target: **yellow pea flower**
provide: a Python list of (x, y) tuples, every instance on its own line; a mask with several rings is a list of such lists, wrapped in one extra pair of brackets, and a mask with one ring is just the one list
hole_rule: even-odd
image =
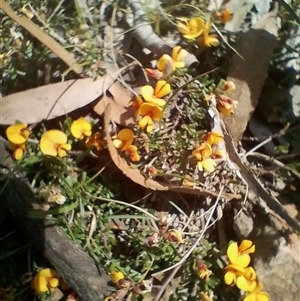
[(263, 291), (261, 286), (258, 282), (257, 286), (254, 291), (246, 295), (243, 301), (270, 301), (270, 296), (267, 292)]
[(251, 260), (249, 253), (250, 254), (255, 252), (255, 246), (252, 241), (248, 240), (243, 240), (240, 245), (240, 246), (235, 242), (231, 243), (228, 248), (227, 251), (227, 255), (229, 260), (231, 264), (238, 266), (242, 268), (246, 268), (249, 264)]
[(128, 104), (135, 109), (136, 113), (137, 116), (138, 112), (138, 111), (140, 107), (144, 102), (140, 96), (136, 95), (135, 94), (134, 100), (133, 100)]
[(160, 71), (156, 69), (145, 68), (145, 70), (147, 74), (150, 78), (152, 78), (156, 80), (160, 80), (164, 75), (163, 72)]
[(208, 291), (204, 292), (200, 292), (200, 300), (203, 301), (213, 301), (212, 295), (213, 297), (212, 293), (211, 295)]
[(186, 18), (179, 18), (179, 23), (178, 21), (177, 28), (179, 32), (181, 32), (186, 39), (194, 39), (200, 36), (203, 32), (205, 28), (205, 24), (203, 19), (199, 17), (195, 17), (190, 19)]
[(216, 144), (220, 143), (223, 139), (223, 135), (220, 133), (216, 131), (211, 131), (213, 132), (209, 132), (204, 136), (204, 140), (210, 145)]
[(214, 171), (217, 164), (216, 163), (212, 158), (205, 158), (200, 161), (198, 161), (197, 166), (200, 171), (201, 171), (205, 170), (209, 172), (213, 172)]
[(124, 275), (120, 270), (119, 272), (113, 271), (111, 274), (111, 278), (114, 283), (115, 283), (118, 288), (128, 288), (130, 287), (132, 283), (127, 279), (126, 279)]
[(197, 160), (202, 160), (207, 157), (211, 156), (212, 152), (212, 149), (210, 144), (206, 142), (202, 142), (192, 153), (192, 155), (196, 157)]
[(178, 68), (182, 68), (185, 67), (185, 63), (183, 60), (186, 55), (187, 55), (187, 51), (185, 50), (180, 46), (177, 46), (173, 48), (172, 53), (172, 57), (166, 54), (165, 54), (158, 60), (157, 64), (157, 68), (161, 71), (173, 71)]
[(131, 145), (125, 150), (125, 154), (129, 157), (130, 157), (131, 161), (135, 162), (140, 161), (140, 156), (137, 151), (137, 147), (133, 145)]
[(29, 134), (30, 133), (27, 127), (27, 124), (23, 123), (18, 123), (9, 126), (6, 131), (7, 140), (13, 144), (19, 145), (23, 144), (28, 140)]
[(205, 28), (203, 32), (203, 35), (199, 38), (199, 42), (206, 47), (217, 46), (220, 44), (219, 39), (218, 41), (218, 36), (215, 34), (209, 34), (210, 28), (211, 28), (211, 24), (210, 21), (207, 21), (205, 24)]
[(117, 271), (113, 271), (111, 274), (111, 278), (114, 283), (117, 283), (121, 280), (125, 278), (124, 274), (120, 271), (116, 272)]
[(81, 140), (85, 137), (87, 137), (91, 136), (92, 132), (92, 126), (90, 122), (82, 117), (80, 117), (80, 118), (72, 122), (70, 130), (72, 135), (76, 138), (80, 140)]
[(33, 283), (33, 287), (35, 291), (36, 294), (40, 294), (46, 292), (53, 292), (58, 285), (59, 283), (59, 276), (55, 270), (48, 268), (46, 268), (41, 270), (34, 276)]
[(184, 240), (182, 236), (182, 232), (178, 230), (174, 229), (169, 231), (164, 234), (164, 237), (166, 240), (174, 242), (178, 244), (184, 243)]
[(88, 149), (89, 148), (93, 147), (98, 151), (102, 150), (105, 146), (106, 145), (105, 141), (101, 139), (101, 133), (99, 132), (97, 132), (86, 138), (85, 145)]
[(157, 105), (150, 103), (144, 103), (140, 106), (138, 114), (143, 118), (139, 121), (139, 125), (142, 129), (146, 129), (147, 132), (151, 132), (153, 129), (153, 122), (155, 121), (159, 121), (162, 119), (163, 115), (163, 110)]
[(67, 141), (67, 137), (65, 133), (59, 130), (54, 129), (46, 132), (42, 135), (40, 142), (40, 146), (41, 152), (45, 155), (56, 156), (63, 157), (67, 155), (67, 151), (71, 150), (71, 146)]
[(220, 11), (215, 11), (213, 14), (213, 19), (216, 21), (223, 22), (221, 23), (226, 23), (232, 20), (233, 16), (233, 15), (232, 11), (228, 8), (224, 8)]
[(8, 146), (10, 150), (11, 150), (13, 151), (13, 155), (12, 155), (14, 159), (18, 161), (19, 160), (22, 158), (25, 150), (25, 143), (21, 144), (14, 144), (10, 142), (9, 142)]
[(196, 266), (197, 264), (197, 269), (196, 271), (199, 277), (199, 278), (204, 279), (210, 278), (209, 277), (212, 273), (212, 271), (208, 269), (205, 263), (201, 260), (197, 260)]
[(166, 101), (162, 98), (167, 95), (171, 92), (171, 86), (167, 82), (163, 80), (158, 80), (154, 90), (152, 86), (146, 85), (141, 88), (141, 93), (146, 102), (148, 102), (158, 106), (163, 107), (166, 103)]
[(217, 99), (217, 107), (218, 111), (222, 113), (224, 115), (228, 115), (233, 114), (234, 110), (236, 107), (238, 102), (233, 100), (229, 97), (225, 95), (219, 95)]
[(120, 130), (117, 135), (112, 137), (114, 146), (122, 151), (125, 151), (132, 143), (134, 139), (134, 134), (132, 130), (126, 128), (121, 130)]
[(240, 275), (237, 277), (236, 284), (239, 289), (244, 291), (247, 292), (252, 292), (256, 289), (257, 285), (256, 277), (256, 273), (253, 267), (247, 267), (242, 275)]
[(237, 280), (237, 276), (242, 275), (245, 273), (245, 268), (243, 268), (239, 266), (231, 264), (230, 264), (226, 266), (225, 269), (226, 272), (224, 276), (224, 280), (227, 285), (231, 285), (232, 286), (236, 284)]

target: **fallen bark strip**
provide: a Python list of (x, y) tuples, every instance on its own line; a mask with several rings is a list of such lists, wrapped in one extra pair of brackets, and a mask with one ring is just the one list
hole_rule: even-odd
[[(102, 301), (106, 295), (109, 295), (108, 276), (100, 272), (93, 259), (83, 250), (81, 246), (73, 242), (52, 220), (33, 220), (28, 217), (28, 210), (30, 210), (30, 204), (34, 201), (35, 197), (33, 192), (28, 185), (21, 180), (15, 177), (1, 177), (0, 182), (0, 187), (6, 187), (2, 193), (1, 200), (10, 210), (13, 216), (20, 227), (26, 229), (27, 233), (32, 239), (35, 245), (45, 256), (50, 262), (56, 270), (70, 286), (76, 291), (83, 301)], [(0, 139), (0, 164), (4, 164), (5, 152), (4, 142)], [(0, 171), (0, 176), (4, 174)]]

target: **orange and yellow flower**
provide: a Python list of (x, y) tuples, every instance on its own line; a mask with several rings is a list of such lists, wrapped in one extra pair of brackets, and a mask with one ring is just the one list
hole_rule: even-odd
[(199, 277), (199, 278), (204, 279), (210, 278), (209, 277), (212, 273), (212, 271), (208, 269), (206, 264), (201, 260), (197, 260), (196, 264), (197, 266), (196, 271)]
[(179, 230), (174, 229), (169, 231), (164, 234), (164, 238), (168, 241), (170, 241), (174, 242), (178, 244), (184, 243), (184, 238), (183, 240), (182, 232)]
[(236, 282), (236, 286), (241, 290), (245, 291), (246, 292), (252, 292), (256, 289), (257, 285), (256, 277), (256, 273), (253, 267), (247, 267), (242, 275), (238, 275)]
[(238, 246), (237, 242), (232, 242), (229, 246), (227, 250), (227, 256), (231, 264), (238, 266), (242, 268), (246, 268), (249, 264), (251, 260), (249, 253), (250, 254), (255, 252), (255, 246), (251, 240), (243, 240), (239, 246)]
[(157, 63), (157, 68), (161, 71), (167, 72), (171, 72), (178, 68), (182, 68), (185, 67), (185, 63), (183, 60), (186, 55), (187, 55), (187, 51), (185, 50), (180, 46), (177, 46), (173, 48), (172, 53), (172, 57), (166, 54), (165, 54), (161, 57), (159, 59)]
[(130, 161), (136, 162), (140, 161), (140, 155), (138, 154), (137, 147), (133, 145), (131, 145), (125, 150), (125, 154), (132, 160)]
[(158, 80), (160, 80), (164, 76), (163, 72), (160, 71), (156, 69), (145, 68), (145, 70), (148, 76), (153, 79)]
[(197, 161), (198, 161), (197, 166), (200, 171), (206, 170), (206, 171), (210, 172), (214, 171), (214, 170), (216, 166), (216, 162), (211, 158), (210, 157), (212, 154), (212, 150), (211, 145), (206, 142), (202, 142), (192, 153), (193, 156), (196, 157)]
[(270, 296), (267, 292), (263, 291), (261, 285), (258, 283), (254, 291), (246, 295), (243, 301), (268, 301), (270, 300)]
[(205, 24), (203, 19), (199, 17), (195, 17), (190, 19), (186, 18), (179, 18), (178, 17), (179, 21), (177, 24), (177, 28), (179, 32), (183, 34), (183, 38), (184, 37), (187, 39), (194, 39), (200, 36), (203, 32), (205, 28)]
[(233, 16), (233, 15), (232, 11), (228, 8), (223, 8), (223, 9), (219, 11), (215, 11), (213, 14), (213, 17), (215, 21), (220, 21), (218, 22), (226, 23), (232, 20)]
[(146, 85), (141, 88), (141, 93), (146, 102), (162, 107), (165, 106), (166, 102), (163, 98), (171, 92), (171, 86), (167, 82), (163, 80), (158, 80), (154, 90), (152, 86)]
[(220, 143), (223, 139), (223, 135), (220, 132), (214, 131), (210, 132), (209, 132), (202, 138), (210, 145), (212, 145)]
[(58, 285), (59, 283), (59, 277), (58, 273), (54, 270), (49, 268), (46, 268), (41, 270), (34, 276), (33, 283), (33, 287), (35, 291), (36, 294), (38, 295), (45, 292), (53, 292)]
[(82, 117), (80, 117), (80, 118), (72, 122), (70, 130), (72, 135), (76, 138), (80, 140), (81, 140), (85, 137), (87, 137), (91, 136), (92, 132), (92, 126), (90, 122)]
[(23, 123), (16, 123), (18, 124), (11, 125), (7, 128), (6, 133), (7, 138), (9, 142), (9, 149), (13, 151), (13, 158), (16, 160), (20, 160), (23, 156), (28, 138), (30, 133), (29, 128), (28, 130), (27, 124)]
[(219, 43), (218, 36), (215, 34), (209, 34), (210, 28), (211, 28), (211, 24), (210, 21), (206, 21), (204, 31), (203, 29), (203, 33), (200, 37), (199, 40), (200, 44), (201, 44), (206, 47), (217, 46), (218, 46), (220, 42)]
[(59, 130), (54, 129), (46, 132), (42, 135), (40, 142), (40, 148), (43, 154), (46, 155), (64, 157), (67, 155), (67, 151), (71, 150), (71, 146), (67, 141), (67, 137), (65, 133)]
[(140, 107), (138, 113), (143, 118), (139, 121), (139, 125), (142, 129), (146, 129), (147, 132), (151, 132), (153, 129), (153, 125), (154, 121), (158, 122), (162, 119), (163, 115), (163, 110), (157, 105), (150, 103), (143, 103)]
[(135, 95), (134, 99), (128, 104), (135, 109), (136, 113), (137, 116), (138, 112), (138, 111), (140, 107), (144, 102), (142, 98), (140, 96), (136, 95)]
[(97, 132), (86, 138), (85, 142), (85, 146), (88, 148), (94, 147), (97, 151), (103, 150), (106, 144), (105, 141), (101, 139), (101, 133), (99, 132)]
[(238, 102), (233, 100), (229, 97), (225, 95), (219, 95), (217, 99), (217, 107), (219, 111), (220, 112), (225, 115), (228, 115), (233, 114), (234, 110), (236, 107)]
[(125, 128), (118, 132), (118, 134), (112, 137), (114, 146), (122, 151), (125, 151), (132, 143), (134, 139), (134, 134), (132, 130)]

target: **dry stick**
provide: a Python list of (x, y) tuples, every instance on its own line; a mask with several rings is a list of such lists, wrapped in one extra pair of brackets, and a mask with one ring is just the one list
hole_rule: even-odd
[(277, 138), (285, 134), (287, 130), (288, 129), (290, 124), (288, 123), (287, 122), (286, 126), (277, 133), (272, 135), (265, 140), (260, 143), (254, 147), (249, 151), (241, 156), (241, 159), (245, 159), (245, 158), (253, 153), (258, 149), (264, 145), (270, 142), (272, 139)]
[(294, 169), (290, 167), (278, 160), (267, 155), (255, 152), (251, 152), (250, 156), (255, 156), (253, 157), (261, 158), (267, 161), (276, 165), (282, 169), (284, 169), (291, 172), (292, 173), (297, 177), (300, 179), (300, 173), (299, 173)]
[(162, 286), (154, 300), (155, 301), (159, 301), (167, 286), (172, 280), (182, 265), (191, 254), (197, 246), (201, 240), (205, 232), (209, 227), (210, 222), (214, 212), (219, 202), (220, 196), (221, 195), (224, 188), (224, 186), (222, 186), (219, 193), (219, 197), (217, 198), (215, 203), (210, 209), (210, 214), (206, 222), (205, 226), (200, 235), (195, 241), (178, 263), (177, 263), (170, 267), (158, 273), (152, 274), (152, 276), (157, 275), (155, 274), (160, 274), (169, 270), (173, 269), (173, 271), (172, 272), (164, 282)]

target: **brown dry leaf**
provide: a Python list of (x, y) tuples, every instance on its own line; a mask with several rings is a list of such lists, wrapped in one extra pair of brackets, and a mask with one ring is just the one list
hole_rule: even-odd
[(128, 106), (133, 96), (131, 92), (127, 89), (123, 87), (116, 81), (108, 90), (111, 95), (112, 95), (113, 99), (105, 95), (104, 95), (94, 107), (93, 109), (99, 116), (103, 115), (108, 104), (110, 104), (111, 110), (110, 120), (118, 124), (129, 127), (133, 127), (136, 123), (135, 110)]
[(45, 119), (52, 119), (56, 117), (64, 115), (77, 109), (86, 106), (100, 96), (110, 87), (114, 80), (111, 76), (106, 75), (95, 80), (90, 78), (73, 80), (47, 85), (6, 96), (0, 100), (0, 105), (1, 109), (0, 114), (0, 124), (4, 125), (13, 124), (18, 120), (28, 124), (39, 122)]
[(129, 178), (136, 183), (144, 187), (149, 188), (153, 190), (168, 190), (168, 187), (162, 185), (155, 181), (151, 179), (145, 179), (138, 169), (130, 167), (124, 159), (119, 155), (118, 150), (114, 146), (108, 129), (111, 118), (111, 112), (112, 112), (110, 103), (108, 104), (105, 111), (104, 118), (104, 123), (105, 137), (107, 141), (107, 146), (111, 157), (116, 166)]
[(1, 0), (1, 7), (4, 12), (12, 19), (16, 22), (23, 27), (48, 48), (67, 64), (72, 70), (78, 74), (82, 74), (82, 66), (79, 65), (71, 54), (66, 50), (58, 43), (51, 37), (47, 34), (40, 28), (30, 20), (24, 16), (18, 16), (13, 10), (7, 2)]

